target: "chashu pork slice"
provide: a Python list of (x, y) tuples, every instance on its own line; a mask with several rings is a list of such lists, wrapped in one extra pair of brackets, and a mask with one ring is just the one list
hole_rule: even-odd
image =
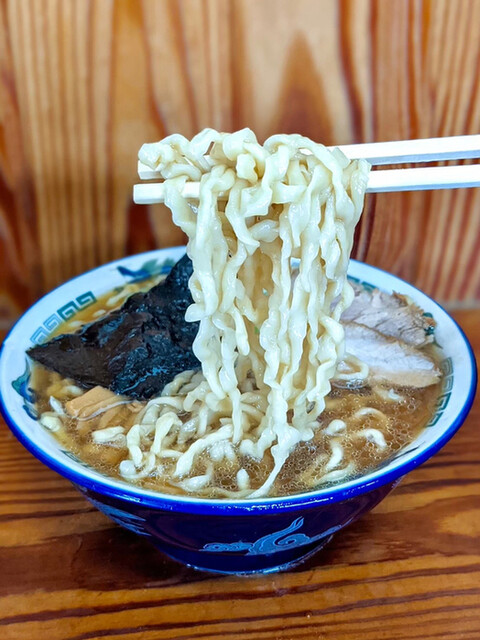
[(420, 350), (402, 341), (383, 334), (376, 330), (354, 322), (342, 323), (345, 330), (345, 347), (346, 353), (353, 355), (368, 365), (371, 379), (380, 382), (387, 382), (393, 385), (415, 387), (419, 388), (429, 386), (438, 382), (441, 376), (441, 372), (433, 359)]
[(390, 295), (377, 289), (370, 291), (355, 286), (355, 297), (351, 305), (342, 315), (342, 322), (353, 322), (375, 329), (385, 335), (396, 338), (410, 345), (419, 346), (432, 342), (435, 322), (431, 317), (425, 316), (423, 310), (412, 302), (406, 296), (394, 293)]

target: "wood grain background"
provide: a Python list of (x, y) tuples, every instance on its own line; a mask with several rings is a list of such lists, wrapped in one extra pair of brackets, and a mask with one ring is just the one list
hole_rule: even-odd
[[(250, 125), (261, 139), (275, 132), (300, 132), (326, 144), (476, 133), (480, 131), (480, 0), (0, 0), (0, 323), (7, 327), (22, 309), (47, 290), (75, 274), (125, 254), (182, 242), (182, 236), (160, 207), (140, 207), (132, 205), (132, 186), (136, 179), (136, 155), (140, 144), (177, 131), (189, 136), (205, 126), (231, 130)], [(370, 199), (357, 236), (356, 256), (402, 275), (449, 305), (480, 305), (480, 189), (430, 193), (384, 194)]]

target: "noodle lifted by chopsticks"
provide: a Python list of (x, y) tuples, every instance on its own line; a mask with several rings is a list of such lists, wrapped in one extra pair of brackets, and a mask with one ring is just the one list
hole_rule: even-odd
[[(349, 161), (339, 150), (332, 151), (300, 135), (275, 135), (260, 146), (251, 130), (245, 129), (230, 135), (207, 129), (190, 140), (175, 134), (158, 143), (143, 145), (138, 159), (160, 172), (165, 181), (165, 203), (173, 211), (173, 220), (188, 236), (187, 251), (195, 269), (189, 284), (194, 302), (189, 308), (185, 319), (201, 323), (192, 349), (202, 364), (202, 373), (185, 372), (167, 385), (161, 397), (150, 402), (137, 429), (130, 429), (130, 460), (122, 462), (121, 473), (129, 478), (145, 477), (162, 457), (177, 457), (174, 475), (186, 490), (196, 490), (212, 481), (213, 465), (207, 464), (204, 473), (185, 480), (199, 456), (249, 456), (260, 460), (270, 452), (273, 457), (273, 468), (264, 484), (251, 492), (245, 472), (239, 475), (240, 496), (260, 497), (267, 495), (286, 459), (300, 441), (311, 440), (338, 364), (344, 355), (344, 331), (338, 319), (354, 297), (346, 275), (355, 226), (361, 214), (369, 167), (365, 161)], [(186, 201), (181, 192), (186, 181), (200, 181), (199, 201)], [(144, 453), (138, 443), (150, 434), (155, 436), (150, 451)], [(292, 263), (294, 258), (299, 260), (298, 275)], [(178, 444), (188, 443), (178, 454)]]

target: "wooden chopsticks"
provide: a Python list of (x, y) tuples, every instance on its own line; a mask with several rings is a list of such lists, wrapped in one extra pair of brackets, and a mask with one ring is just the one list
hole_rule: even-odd
[[(350, 159), (366, 159), (372, 166), (412, 163), (422, 163), (480, 158), (480, 135), (450, 137), (347, 145), (337, 147)], [(441, 189), (480, 186), (480, 164), (400, 169), (372, 170), (369, 175), (367, 190), (368, 193)], [(134, 201), (139, 204), (152, 204), (164, 201), (164, 189), (162, 183), (146, 183), (134, 185)], [(149, 180), (160, 178), (159, 173), (150, 167), (138, 162), (138, 174), (141, 179)], [(199, 199), (199, 183), (190, 182), (185, 185), (183, 196), (190, 199)]]

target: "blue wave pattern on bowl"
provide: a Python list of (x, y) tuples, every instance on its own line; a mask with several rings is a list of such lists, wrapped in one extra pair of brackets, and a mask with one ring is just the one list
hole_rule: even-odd
[(139, 535), (148, 536), (148, 534), (145, 530), (146, 519), (136, 514), (130, 513), (111, 505), (107, 505), (103, 502), (97, 500), (91, 496), (89, 496), (89, 501), (112, 520), (121, 526)]
[[(334, 526), (314, 536), (309, 536), (303, 533), (295, 533), (304, 526), (305, 520), (302, 516), (294, 520), (289, 526), (282, 530), (264, 536), (253, 542), (211, 543), (204, 545), (203, 550), (210, 552), (221, 553), (235, 551), (247, 551), (246, 555), (261, 555), (267, 553), (273, 553), (279, 550), (283, 550), (289, 547), (296, 547), (313, 543), (330, 536), (340, 529), (340, 525)], [(346, 526), (347, 522), (342, 525)]]
[(31, 386), (30, 387), (32, 370), (28, 357), (26, 357), (26, 367), (24, 373), (13, 381), (11, 383), (13, 388), (23, 399), (23, 409), (26, 411), (27, 415), (33, 419), (38, 420), (38, 412), (35, 405), (36, 401), (36, 397), (35, 392)]
[(78, 311), (82, 310), (95, 303), (97, 299), (92, 291), (87, 291), (64, 304), (54, 313), (49, 316), (35, 331), (30, 338), (31, 342), (35, 344), (40, 344), (47, 340), (50, 334), (65, 321), (73, 317)]
[(437, 400), (434, 414), (430, 420), (426, 425), (425, 428), (430, 428), (436, 424), (447, 407), (448, 403), (449, 403), (454, 382), (454, 376), (453, 363), (451, 358), (444, 358), (439, 365), (443, 373), (441, 393)]
[(160, 261), (156, 259), (151, 259), (144, 262), (139, 268), (134, 270), (122, 265), (118, 266), (117, 269), (121, 275), (127, 279), (131, 283), (139, 282), (159, 275), (167, 275), (174, 265), (175, 261), (171, 259), (167, 259), (163, 261)]

